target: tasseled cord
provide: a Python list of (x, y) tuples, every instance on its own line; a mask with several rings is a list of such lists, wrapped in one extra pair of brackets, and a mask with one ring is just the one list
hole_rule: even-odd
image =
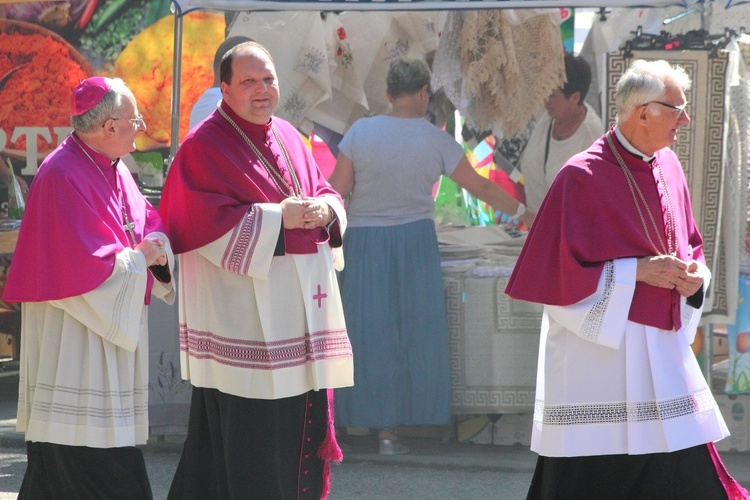
[(328, 402), (326, 435), (318, 451), (318, 457), (324, 461), (324, 467), (323, 478), (324, 482), (321, 499), (326, 500), (330, 492), (331, 483), (330, 485), (331, 470), (330, 466), (331, 460), (339, 464), (343, 459), (343, 454), (336, 440), (334, 418), (334, 393), (333, 389), (327, 389), (327, 398)]
[(714, 443), (710, 442), (707, 443), (708, 449), (718, 475), (727, 494), (727, 498), (730, 500), (746, 500), (750, 499), (750, 493), (737, 482), (728, 472), (715, 447)]

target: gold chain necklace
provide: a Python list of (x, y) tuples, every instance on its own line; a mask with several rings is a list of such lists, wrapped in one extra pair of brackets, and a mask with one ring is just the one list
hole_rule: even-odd
[(292, 181), (291, 187), (278, 170), (271, 165), (271, 164), (249, 138), (226, 112), (220, 106), (217, 108), (220, 113), (233, 127), (237, 131), (259, 159), (261, 163), (280, 193), (288, 197), (296, 196), (301, 198), (302, 190), (299, 181), (286, 149), (282, 141), (274, 126), (270, 126), (276, 140), (278, 143), (285, 161), (288, 167)]
[(668, 246), (670, 250), (670, 255), (676, 256), (676, 224), (673, 206), (671, 198), (663, 172), (660, 163), (655, 159), (655, 163), (659, 170), (660, 180), (664, 191), (667, 204), (667, 230)]
[[(132, 241), (132, 245), (134, 248), (137, 243), (134, 231), (135, 223), (131, 222), (127, 214), (121, 194), (118, 194), (116, 190), (115, 193), (118, 198), (119, 203), (124, 222), (123, 227), (129, 234)], [(75, 136), (71, 133), (71, 137), (88, 159), (95, 165), (96, 169), (102, 176), (107, 184), (109, 186), (109, 182), (105, 175), (101, 170), (99, 166), (93, 158), (89, 154)], [(116, 174), (115, 175), (115, 180), (118, 191), (119, 187)]]
[[(667, 205), (667, 245), (664, 240), (646, 201), (645, 197), (639, 187), (632, 173), (626, 166), (624, 161), (615, 146), (611, 137), (611, 132), (607, 132), (606, 136), (609, 146), (624, 174), (634, 202), (642, 223), (643, 228), (649, 242), (657, 255), (676, 255), (676, 240), (675, 219), (673, 211), (673, 206), (661, 166), (658, 162), (656, 166), (659, 170), (660, 180), (665, 193)], [(645, 209), (659, 241), (662, 251), (657, 248), (651, 237), (639, 203), (637, 198), (639, 198)]]

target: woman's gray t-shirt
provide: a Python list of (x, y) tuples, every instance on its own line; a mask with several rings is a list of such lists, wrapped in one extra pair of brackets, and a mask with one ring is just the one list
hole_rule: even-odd
[(440, 175), (450, 176), (464, 155), (463, 148), (447, 133), (421, 118), (400, 118), (383, 115), (358, 120), (350, 129), (339, 144), (340, 151), (352, 160), (354, 171), (354, 183), (347, 207), (348, 227), (354, 227), (396, 225), (434, 217), (433, 187)]

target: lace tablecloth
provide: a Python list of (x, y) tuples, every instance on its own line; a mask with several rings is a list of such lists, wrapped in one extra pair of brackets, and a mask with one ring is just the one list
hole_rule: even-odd
[(542, 306), (512, 299), (505, 294), (504, 290), (523, 242), (523, 236), (506, 239), (505, 230), (499, 226), (489, 228), (477, 227), (461, 229), (438, 229), (438, 238), (440, 243), (449, 328), (452, 392), (453, 414), (527, 413), (533, 410), (537, 358)]

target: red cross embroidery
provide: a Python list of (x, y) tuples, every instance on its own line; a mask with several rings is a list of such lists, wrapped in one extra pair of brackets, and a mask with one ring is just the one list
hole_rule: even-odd
[(319, 283), (317, 286), (317, 294), (313, 296), (313, 299), (318, 301), (318, 308), (321, 308), (321, 305), (322, 299), (327, 297), (327, 294), (321, 293), (321, 286)]

